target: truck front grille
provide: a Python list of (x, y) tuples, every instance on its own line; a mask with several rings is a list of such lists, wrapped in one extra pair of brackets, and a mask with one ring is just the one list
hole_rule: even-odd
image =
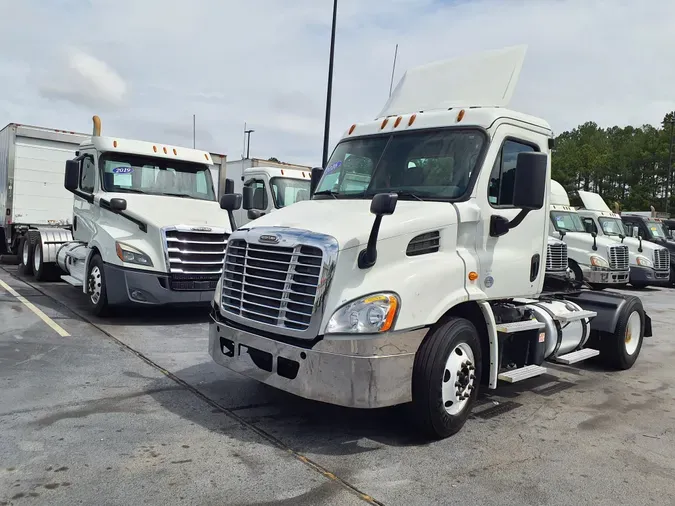
[(293, 247), (250, 243), (241, 239), (234, 239), (229, 242), (225, 259), (223, 280), (222, 311), (260, 323), (281, 327), (296, 331), (304, 331), (309, 328), (318, 300), (323, 259), (323, 254), (321, 248), (305, 245), (297, 245)]
[(670, 266), (669, 251), (665, 248), (658, 248), (653, 252), (654, 260), (654, 269), (661, 271), (669, 270)]
[(228, 237), (224, 229), (212, 229), (208, 231), (201, 230), (195, 231), (188, 227), (168, 228), (163, 230), (165, 243), (165, 250), (170, 274), (207, 275), (215, 275), (216, 277), (222, 273), (222, 269)]
[(170, 289), (174, 291), (206, 291), (215, 290), (220, 276), (219, 274), (171, 274), (169, 281)]
[(609, 246), (609, 260), (610, 268), (614, 270), (629, 270), (629, 251), (628, 246), (624, 245), (618, 245), (616, 246)]
[(567, 269), (568, 265), (567, 244), (563, 243), (557, 243), (547, 245), (546, 270), (548, 272), (555, 272), (564, 271)]

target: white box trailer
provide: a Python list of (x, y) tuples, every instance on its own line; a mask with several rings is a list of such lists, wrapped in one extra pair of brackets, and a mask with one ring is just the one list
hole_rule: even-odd
[(0, 131), (0, 208), (3, 212), (0, 218), (0, 253), (17, 253), (21, 238), (29, 228), (54, 226), (69, 227), (72, 220), (72, 209), (73, 195), (63, 187), (65, 162), (75, 157), (75, 153), (82, 142), (88, 139), (91, 135), (68, 131), (10, 123)]

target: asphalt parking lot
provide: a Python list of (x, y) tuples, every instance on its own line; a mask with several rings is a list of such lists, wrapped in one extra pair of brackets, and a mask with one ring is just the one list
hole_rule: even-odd
[(675, 290), (649, 289), (638, 292), (653, 320), (654, 337), (646, 339), (636, 367), (623, 373), (608, 372), (592, 362), (579, 367), (552, 366), (546, 376), (498, 389), (495, 395), (485, 395), (462, 431), (450, 439), (429, 444), (416, 438), (402, 407), (372, 411), (349, 410), (307, 401), (272, 389), (214, 365), (207, 352), (207, 312), (135, 312), (102, 320), (87, 314), (82, 293), (62, 283), (25, 283), (11, 266), (1, 266), (0, 279), (0, 506), (26, 504), (356, 505), (361, 504), (414, 505), (478, 504), (483, 505), (672, 505), (675, 488), (675, 347), (671, 332)]

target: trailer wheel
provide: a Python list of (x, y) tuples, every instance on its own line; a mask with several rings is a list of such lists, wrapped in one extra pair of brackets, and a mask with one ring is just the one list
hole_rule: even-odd
[(34, 271), (33, 259), (35, 247), (39, 237), (39, 232), (29, 231), (25, 235), (20, 243), (19, 256), (20, 254), (19, 272), (28, 276), (32, 275)]
[(99, 316), (103, 316), (108, 313), (109, 308), (107, 298), (107, 294), (105, 277), (102, 259), (98, 254), (94, 254), (89, 263), (87, 278), (87, 285), (88, 305), (93, 314)]
[(602, 360), (609, 366), (618, 370), (626, 370), (632, 368), (640, 353), (643, 341), (644, 319), (644, 311), (639, 299), (631, 297), (621, 311), (614, 333), (602, 332), (600, 336), (600, 350)]
[(423, 432), (432, 439), (446, 438), (458, 432), (466, 421), (477, 396), (481, 377), (482, 356), (478, 332), (471, 322), (462, 318), (453, 318), (436, 329), (425, 339), (415, 357), (412, 380), (413, 416)]

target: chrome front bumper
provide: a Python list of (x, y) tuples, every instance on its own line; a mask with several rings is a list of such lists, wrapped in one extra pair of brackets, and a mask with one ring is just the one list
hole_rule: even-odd
[(582, 270), (585, 281), (592, 284), (624, 284), (628, 283), (630, 275), (630, 269), (623, 271), (600, 270), (591, 267), (583, 266)]
[(411, 380), (415, 354), (427, 332), (425, 328), (404, 332), (395, 332), (379, 337), (363, 337), (343, 336), (319, 341), (310, 349), (283, 343), (229, 326), (213, 316), (209, 326), (209, 353), (217, 364), (274, 387), (305, 398), (342, 406), (358, 408), (377, 408), (406, 403), (412, 400)]

